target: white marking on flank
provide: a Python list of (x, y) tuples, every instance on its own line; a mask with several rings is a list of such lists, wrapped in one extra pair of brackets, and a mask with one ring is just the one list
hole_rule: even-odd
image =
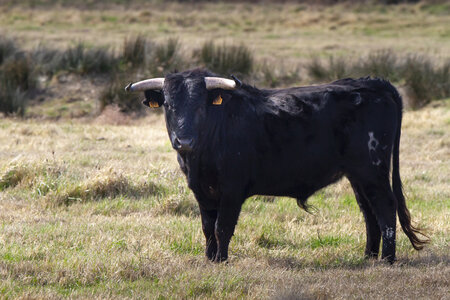
[(390, 227), (386, 226), (385, 235), (386, 238), (390, 239), (394, 237), (394, 229)]
[[(377, 157), (376, 152), (376, 150), (379, 144), (379, 141), (374, 137), (374, 133), (372, 132), (368, 132), (369, 137), (368, 146), (369, 154), (372, 159), (373, 159), (372, 164), (376, 166), (378, 166), (381, 164), (381, 160)], [(373, 154), (372, 152), (373, 150)]]
[(372, 132), (368, 132), (369, 136), (368, 147), (369, 151), (373, 150), (374, 152), (379, 144), (378, 140), (374, 137), (374, 133)]

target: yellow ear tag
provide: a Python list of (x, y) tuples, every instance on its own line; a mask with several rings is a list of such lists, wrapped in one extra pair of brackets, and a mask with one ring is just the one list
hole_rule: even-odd
[(223, 100), (222, 99), (221, 95), (220, 95), (213, 101), (213, 105), (221, 105)]
[(154, 108), (158, 108), (159, 107), (159, 103), (155, 101), (150, 101), (149, 103), (149, 107)]

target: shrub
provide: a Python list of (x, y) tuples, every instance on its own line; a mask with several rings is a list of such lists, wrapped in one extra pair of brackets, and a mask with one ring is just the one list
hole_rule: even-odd
[(349, 68), (347, 67), (348, 63), (344, 58), (338, 57), (330, 56), (326, 66), (322, 60), (316, 56), (311, 58), (311, 62), (306, 65), (307, 70), (310, 77), (315, 80), (322, 81), (330, 81), (334, 80), (348, 76), (351, 72)]
[(124, 41), (122, 56), (122, 59), (124, 63), (131, 64), (132, 67), (136, 67), (144, 65), (146, 61), (147, 47), (147, 42), (144, 36), (140, 35), (132, 38), (126, 38)]
[(353, 67), (355, 75), (362, 76), (366, 76), (368, 75), (380, 77), (394, 81), (398, 81), (400, 76), (399, 72), (398, 61), (397, 55), (391, 50), (386, 49), (374, 52), (369, 54), (367, 58), (363, 59), (360, 59), (357, 65)]
[(164, 197), (162, 201), (155, 207), (155, 212), (162, 215), (175, 215), (179, 216), (184, 215), (189, 217), (193, 216), (197, 216), (200, 214), (198, 206), (196, 202), (192, 199), (184, 195), (169, 195)]
[(12, 88), (19, 88), (25, 91), (35, 87), (36, 81), (35, 74), (32, 62), (26, 53), (18, 52), (12, 56), (7, 59), (0, 68), (1, 82), (2, 86), (8, 86)]
[(209, 41), (204, 43), (200, 50), (194, 51), (194, 58), (200, 63), (212, 71), (224, 75), (228, 75), (231, 73), (235, 73), (243, 75), (247, 75), (253, 70), (254, 60), (252, 52), (244, 45), (228, 45), (224, 44), (220, 46), (216, 46), (212, 41)]
[(100, 105), (100, 110), (102, 110), (108, 105), (115, 104), (119, 107), (122, 112), (142, 112), (144, 107), (141, 102), (139, 98), (142, 96), (135, 93), (129, 93), (124, 90), (125, 86), (132, 81), (133, 77), (123, 73), (113, 76), (102, 91), (100, 95), (99, 101)]
[(0, 112), (2, 112), (6, 115), (14, 115), (16, 114), (23, 117), (26, 109), (27, 101), (26, 93), (19, 88), (15, 88), (8, 85), (6, 86), (2, 85), (0, 88)]
[(17, 48), (13, 40), (8, 38), (2, 37), (0, 37), (0, 65), (9, 57), (14, 54), (17, 50)]
[(27, 102), (26, 92), (30, 89), (34, 88), (36, 83), (35, 74), (31, 61), (24, 53), (17, 52), (3, 63), (0, 68), (0, 111), (7, 115), (11, 115), (16, 114), (20, 116), (24, 115)]
[(76, 72), (81, 74), (104, 73), (108, 73), (113, 71), (116, 69), (118, 62), (113, 53), (107, 48), (96, 48), (88, 49), (81, 43), (78, 44), (69, 48), (63, 52), (59, 69), (62, 69)]
[(294, 66), (294, 68), (290, 69), (283, 64), (278, 63), (276, 65), (265, 62), (258, 66), (259, 71), (262, 75), (262, 80), (265, 86), (269, 86), (269, 87), (273, 88), (281, 86), (292, 85), (298, 84), (301, 79), (300, 76), (300, 70), (298, 66)]
[(437, 97), (440, 98), (446, 98), (450, 97), (450, 60), (446, 60), (441, 67), (437, 69), (435, 78), (436, 84), (436, 89)]
[(178, 52), (179, 52), (180, 45), (178, 39), (168, 39), (167, 41), (162, 43), (155, 46), (155, 50), (153, 56), (152, 55), (153, 60), (150, 66), (151, 71), (156, 75), (160, 75), (169, 70), (173, 68), (180, 68), (184, 65), (181, 57)]
[(402, 77), (404, 78), (405, 84), (408, 90), (408, 95), (410, 100), (410, 104), (414, 109), (422, 106), (434, 99), (440, 99), (450, 96), (450, 60), (447, 60), (441, 67), (432, 65), (434, 64), (428, 58), (421, 56), (409, 56), (402, 67)]
[(88, 74), (109, 73), (115, 71), (117, 68), (118, 62), (113, 53), (112, 53), (106, 48), (96, 48), (92, 49), (85, 50), (85, 57), (82, 63), (82, 74)]
[(40, 45), (31, 52), (32, 59), (35, 64), (37, 72), (43, 74), (51, 76), (57, 71), (62, 68), (62, 58), (63, 56), (61, 51), (53, 49), (46, 48), (45, 46)]

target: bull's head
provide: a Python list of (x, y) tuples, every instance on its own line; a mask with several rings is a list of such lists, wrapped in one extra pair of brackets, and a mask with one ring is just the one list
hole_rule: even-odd
[(191, 72), (175, 73), (167, 75), (165, 78), (154, 78), (145, 80), (130, 84), (125, 88), (128, 92), (143, 91), (145, 95), (144, 105), (154, 108), (164, 106), (166, 125), (173, 148), (180, 153), (186, 153), (190, 152), (194, 149), (202, 130), (203, 122), (206, 118), (206, 114), (208, 110), (208, 106), (221, 105), (228, 100), (229, 96), (226, 91), (233, 90), (239, 87), (242, 83), (232, 75), (233, 80), (217, 77), (209, 77), (200, 72), (193, 71)]

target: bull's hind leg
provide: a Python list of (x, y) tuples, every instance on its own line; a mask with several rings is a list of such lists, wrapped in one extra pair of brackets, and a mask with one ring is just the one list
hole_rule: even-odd
[(368, 200), (364, 195), (359, 185), (352, 180), (351, 184), (358, 204), (363, 214), (365, 219), (366, 231), (366, 241), (365, 256), (368, 258), (378, 258), (379, 250), (380, 249), (381, 233), (375, 214), (373, 213)]
[(385, 259), (391, 263), (395, 261), (396, 242), (395, 244), (396, 236), (396, 201), (388, 181), (383, 183), (377, 183), (361, 184), (362, 189), (361, 190), (362, 194), (368, 199), (369, 205), (372, 209), (372, 211), (376, 217), (379, 228), (382, 234), (382, 259)]

